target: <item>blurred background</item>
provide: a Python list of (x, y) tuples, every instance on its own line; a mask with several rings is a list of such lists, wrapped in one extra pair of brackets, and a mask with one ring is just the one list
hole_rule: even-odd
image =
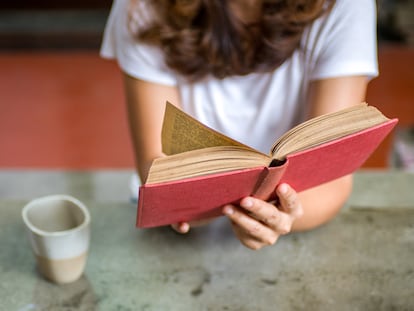
[[(56, 1), (41, 0), (33, 1), (16, 0), (0, 2), (0, 169), (54, 169), (77, 170), (110, 169), (133, 169), (132, 147), (130, 143), (120, 74), (115, 63), (99, 58), (99, 48), (105, 23), (112, 3), (110, 0)], [(414, 171), (414, 0), (378, 0), (378, 31), (380, 76), (370, 83), (367, 102), (377, 107), (390, 117), (398, 117), (400, 121), (398, 128), (379, 148), (366, 163), (364, 168), (378, 169), (395, 168)]]

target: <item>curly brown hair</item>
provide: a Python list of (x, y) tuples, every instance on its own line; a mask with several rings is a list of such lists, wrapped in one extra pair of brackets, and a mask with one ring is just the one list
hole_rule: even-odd
[(331, 9), (336, 0), (147, 0), (155, 15), (151, 22), (135, 34), (138, 40), (148, 44), (159, 46), (163, 52), (167, 66), (185, 77), (190, 81), (197, 81), (208, 75), (221, 79), (229, 76), (244, 75), (254, 72), (269, 72), (274, 70), (282, 64), (299, 47), (302, 34), (306, 26), (323, 14)]

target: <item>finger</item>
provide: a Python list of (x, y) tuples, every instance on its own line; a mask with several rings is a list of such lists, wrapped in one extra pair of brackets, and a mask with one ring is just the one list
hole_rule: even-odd
[(252, 218), (243, 211), (231, 205), (228, 205), (223, 208), (223, 213), (226, 214), (233, 224), (233, 228), (236, 229), (239, 239), (244, 240), (247, 238), (252, 238), (263, 243), (267, 245), (271, 245), (275, 243), (277, 239), (278, 234), (270, 228), (256, 219)]
[(258, 250), (268, 245), (265, 244), (255, 239), (251, 238), (239, 238), (239, 239), (243, 245), (250, 249), (254, 250)]
[(275, 244), (278, 238), (279, 237), (275, 234), (273, 239), (270, 239), (266, 242), (258, 240), (258, 239), (248, 235), (237, 225), (233, 223), (232, 224), (234, 233), (244, 246), (245, 246), (253, 250), (258, 250), (264, 247), (265, 246), (269, 246)]
[(290, 232), (293, 223), (292, 216), (280, 210), (275, 206), (267, 202), (251, 197), (247, 197), (240, 201), (240, 206), (247, 210), (251, 216), (263, 223), (274, 231), (281, 235), (284, 235)]
[(247, 211), (249, 215), (262, 222), (273, 227), (277, 225), (281, 217), (283, 217), (282, 213), (278, 210), (276, 206), (272, 204), (253, 197), (244, 197), (240, 202), (240, 206)]
[(190, 229), (190, 225), (186, 222), (179, 222), (181, 223), (173, 224), (170, 226), (177, 232), (183, 234), (188, 233)]
[(280, 209), (290, 215), (295, 219), (300, 218), (303, 214), (303, 209), (300, 201), (297, 192), (293, 189), (287, 184), (282, 184), (277, 187), (276, 191), (279, 199)]

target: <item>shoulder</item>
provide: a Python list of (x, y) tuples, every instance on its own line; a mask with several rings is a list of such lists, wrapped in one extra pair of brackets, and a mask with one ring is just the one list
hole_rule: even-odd
[(100, 52), (101, 56), (107, 58), (116, 59), (121, 69), (129, 75), (135, 78), (156, 83), (171, 85), (176, 85), (176, 77), (172, 71), (168, 69), (164, 61), (163, 53), (159, 48), (139, 42), (135, 33), (152, 19), (151, 9), (147, 1), (142, 1), (116, 0), (113, 4), (105, 29)]
[(354, 75), (359, 74), (373, 76), (377, 75), (376, 32), (376, 5), (375, 0), (337, 0), (331, 11), (318, 19), (309, 27), (305, 31), (302, 41), (302, 48), (306, 57), (306, 61), (309, 65), (311, 79), (328, 77), (334, 77), (338, 75)]
[(314, 26), (320, 27), (331, 28), (345, 28), (352, 29), (353, 27), (352, 22), (360, 24), (368, 24), (372, 23), (375, 19), (376, 13), (376, 0), (336, 0), (335, 4), (331, 11), (321, 17), (314, 22)]

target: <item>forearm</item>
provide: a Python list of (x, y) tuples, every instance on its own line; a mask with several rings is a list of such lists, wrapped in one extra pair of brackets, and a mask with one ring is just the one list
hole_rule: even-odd
[(325, 223), (332, 219), (340, 210), (346, 202), (350, 195), (352, 190), (352, 175), (348, 175), (346, 176), (311, 189), (299, 193), (299, 196), (304, 212), (303, 216), (295, 221), (292, 228), (293, 231), (302, 231), (312, 229)]
[(124, 82), (126, 98), (128, 117), (132, 143), (134, 150), (136, 168), (142, 182), (146, 180), (152, 161), (157, 158), (163, 156), (161, 142), (161, 130), (166, 100), (179, 105), (179, 99), (177, 89), (174, 87), (156, 84), (136, 79), (125, 74), (124, 77)]
[(140, 133), (145, 129), (142, 129), (142, 124), (139, 120), (139, 114), (134, 104), (131, 100), (127, 100), (128, 121), (131, 141), (134, 153), (134, 159), (136, 170), (140, 178), (141, 182), (145, 182), (152, 162), (157, 156), (157, 148), (148, 148), (145, 140)]
[[(150, 140), (144, 138), (142, 133), (146, 132), (143, 126), (146, 126), (140, 120), (140, 114), (137, 110), (136, 106), (133, 102), (129, 101), (127, 103), (128, 113), (128, 117), (131, 140), (134, 151), (134, 157), (136, 170), (140, 178), (141, 182), (145, 182), (148, 175), (149, 170), (153, 160), (158, 157), (162, 156), (161, 148), (153, 144), (158, 141), (154, 139), (152, 144)], [(154, 133), (148, 132), (148, 136), (151, 137)]]
[[(352, 176), (349, 175), (336, 180), (300, 193), (299, 197), (304, 210), (304, 215), (300, 219), (296, 220), (293, 226), (293, 231), (300, 231), (313, 228), (325, 223), (334, 217), (345, 203), (351, 193), (352, 187)], [(313, 81), (310, 85), (308, 100), (310, 109), (308, 118), (314, 117), (348, 107), (364, 101), (368, 82), (369, 80), (363, 76), (349, 76)]]

